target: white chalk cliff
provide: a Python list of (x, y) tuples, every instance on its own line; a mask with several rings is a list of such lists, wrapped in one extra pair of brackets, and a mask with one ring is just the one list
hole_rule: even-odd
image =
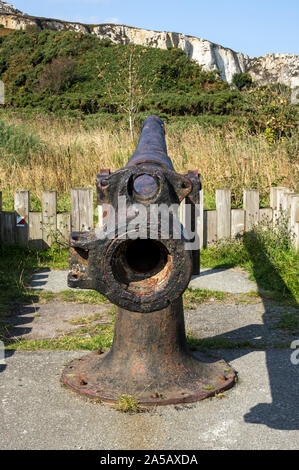
[(129, 26), (112, 24), (90, 25), (29, 16), (21, 12), (8, 3), (0, 1), (0, 23), (6, 28), (14, 30), (34, 30), (39, 31), (47, 29), (61, 31), (75, 31), (95, 35), (101, 39), (110, 39), (113, 43), (134, 44), (164, 49), (171, 47), (181, 48), (187, 54), (189, 58), (194, 60), (206, 70), (219, 70), (223, 79), (231, 83), (234, 73), (246, 72), (250, 73), (255, 81), (262, 84), (279, 82), (294, 88), (299, 87), (299, 55), (287, 54), (270, 54), (260, 57), (254, 58), (213, 43), (207, 40), (178, 33), (162, 32), (141, 29)]

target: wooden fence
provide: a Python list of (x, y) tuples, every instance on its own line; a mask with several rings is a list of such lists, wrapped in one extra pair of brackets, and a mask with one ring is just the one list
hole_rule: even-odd
[[(29, 191), (17, 191), (15, 195), (14, 212), (8, 212), (2, 211), (2, 195), (0, 191), (0, 243), (22, 243), (40, 249), (48, 247), (57, 239), (67, 241), (71, 231), (85, 231), (94, 228), (93, 188), (87, 188), (82, 189), (73, 189), (71, 193), (72, 212), (57, 213), (57, 191), (45, 191), (42, 195), (42, 212), (36, 212), (30, 211), (30, 198)], [(299, 251), (299, 195), (284, 187), (273, 187), (270, 191), (270, 208), (259, 208), (259, 194), (258, 190), (245, 189), (243, 196), (243, 209), (231, 209), (231, 191), (227, 189), (216, 189), (216, 210), (203, 210), (204, 194), (202, 189), (200, 197), (201, 203), (195, 222), (196, 230), (199, 235), (201, 248), (214, 240), (225, 238), (231, 238), (250, 230), (256, 223), (265, 218), (275, 223), (282, 209), (289, 216), (289, 228), (295, 233), (294, 245)], [(183, 224), (187, 216), (186, 206), (182, 202), (181, 209), (181, 219)]]

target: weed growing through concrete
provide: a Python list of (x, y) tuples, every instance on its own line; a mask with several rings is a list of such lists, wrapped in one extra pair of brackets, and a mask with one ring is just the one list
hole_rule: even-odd
[(137, 399), (133, 396), (129, 395), (120, 395), (119, 399), (115, 407), (118, 411), (120, 411), (124, 413), (137, 413), (141, 412), (141, 408), (139, 407), (139, 403)]

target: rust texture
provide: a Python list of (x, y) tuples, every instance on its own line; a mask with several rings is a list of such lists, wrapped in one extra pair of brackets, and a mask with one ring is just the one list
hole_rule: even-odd
[[(70, 234), (70, 269), (68, 279), (68, 286), (98, 290), (118, 307), (115, 325), (113, 345), (110, 351), (100, 355), (98, 351), (73, 362), (64, 369), (61, 381), (80, 393), (109, 402), (115, 402), (121, 394), (134, 395), (142, 404), (155, 405), (197, 401), (233, 386), (236, 372), (222, 360), (215, 361), (191, 352), (186, 342), (182, 296), (189, 283), (194, 267), (194, 253), (186, 250), (182, 227), (175, 212), (165, 215), (162, 208), (156, 220), (145, 218), (132, 228), (131, 222), (136, 216), (135, 203), (142, 204), (149, 216), (152, 204), (168, 206), (179, 203), (186, 197), (189, 203), (198, 204), (201, 185), (200, 176), (197, 171), (189, 171), (187, 175), (181, 175), (175, 172), (166, 148), (164, 124), (159, 117), (151, 116), (145, 120), (136, 151), (124, 168), (113, 173), (102, 169), (96, 180), (99, 204), (110, 204), (113, 210), (108, 209), (104, 227), (88, 232), (78, 232)], [(181, 238), (174, 237), (174, 231), (167, 232), (162, 222), (163, 217), (168, 217), (170, 228), (174, 219), (179, 226)], [(109, 222), (113, 216), (118, 223), (113, 237), (109, 231)], [(122, 209), (119, 205), (119, 195), (126, 200), (126, 214), (121, 213)]]

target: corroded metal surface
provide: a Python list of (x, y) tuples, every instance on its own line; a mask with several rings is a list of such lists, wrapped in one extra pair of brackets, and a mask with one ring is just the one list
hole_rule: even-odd
[(93, 353), (71, 363), (64, 369), (62, 379), (64, 383), (76, 391), (91, 398), (98, 398), (105, 402), (116, 402), (121, 394), (133, 395), (143, 405), (164, 405), (168, 404), (193, 402), (212, 396), (233, 386), (236, 375), (235, 371), (223, 360), (217, 360), (202, 354), (191, 352), (187, 345), (185, 334), (183, 309), (181, 299), (161, 311), (150, 313), (145, 316), (140, 313), (129, 312), (118, 308), (115, 326), (115, 333), (112, 349), (105, 354)]
[[(133, 395), (143, 405), (157, 405), (197, 401), (229, 388), (234, 384), (236, 372), (223, 361), (213, 361), (206, 356), (199, 357), (188, 348), (185, 332), (182, 295), (188, 285), (194, 268), (198, 269), (199, 253), (187, 250), (185, 234), (178, 218), (178, 206), (184, 198), (193, 205), (198, 204), (201, 181), (197, 171), (189, 171), (187, 175), (181, 175), (175, 172), (166, 148), (164, 124), (157, 116), (151, 116), (145, 121), (137, 149), (125, 167), (113, 173), (103, 169), (97, 177), (97, 187), (98, 203), (103, 205), (105, 220), (101, 228), (88, 232), (73, 232), (70, 237), (70, 269), (68, 279), (69, 286), (97, 290), (118, 306), (114, 332), (113, 347), (105, 354), (93, 353), (75, 361), (63, 370), (62, 382), (81, 394), (108, 402), (115, 402), (122, 394)], [(159, 208), (154, 218), (152, 212), (153, 206)], [(116, 227), (111, 226), (110, 221), (116, 221)], [(136, 217), (142, 213), (136, 226)], [(124, 207), (120, 198), (126, 202)]]

